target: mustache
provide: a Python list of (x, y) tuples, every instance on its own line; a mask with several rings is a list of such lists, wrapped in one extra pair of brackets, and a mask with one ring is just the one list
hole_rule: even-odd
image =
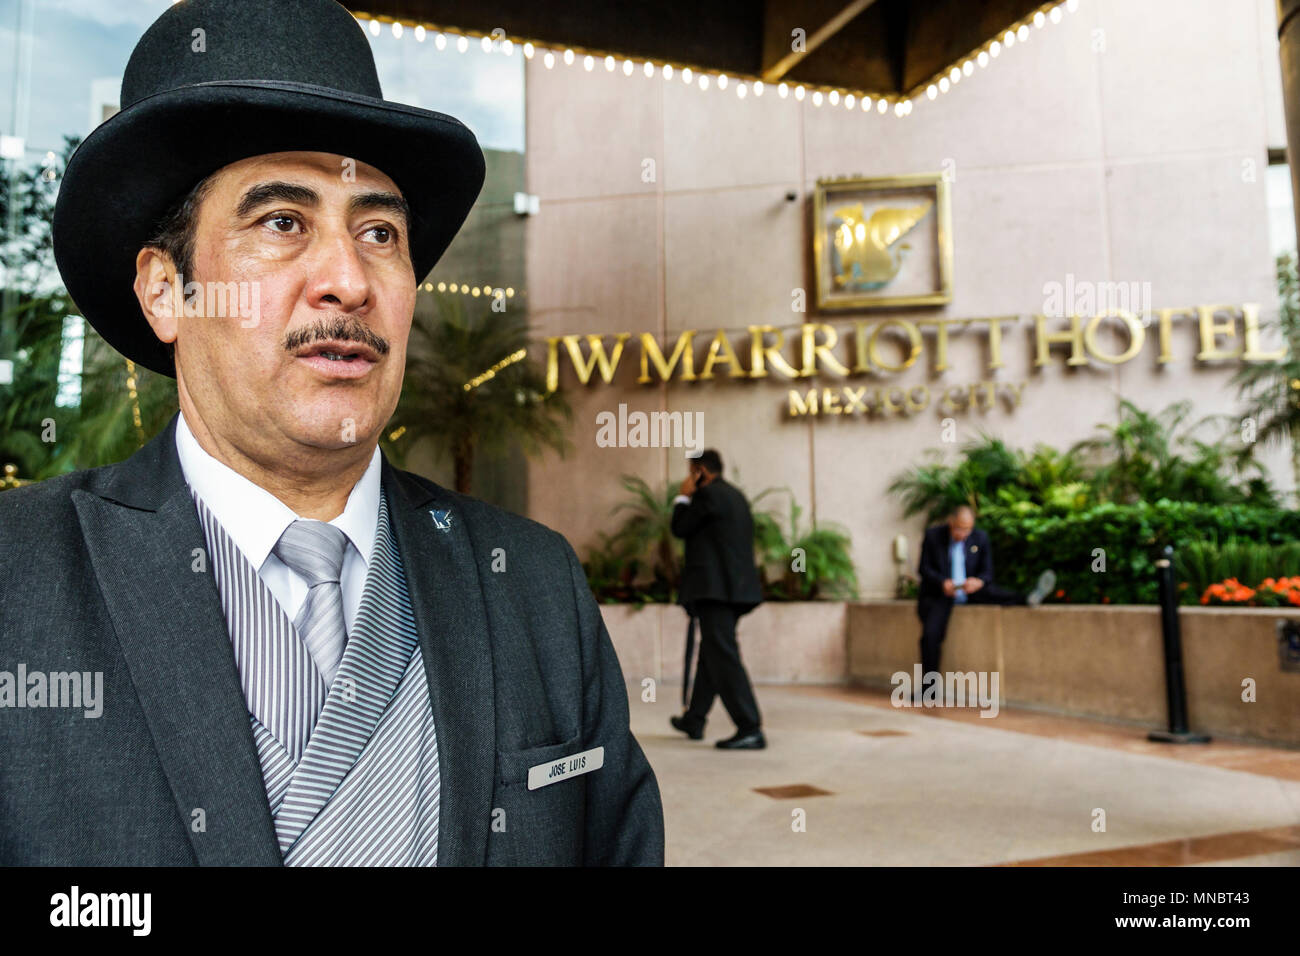
[(386, 355), (390, 350), (389, 342), (354, 316), (334, 316), (311, 325), (299, 328), (287, 334), (284, 341), (284, 348), (291, 353), (318, 341), (338, 340), (355, 342), (367, 346), (379, 355)]

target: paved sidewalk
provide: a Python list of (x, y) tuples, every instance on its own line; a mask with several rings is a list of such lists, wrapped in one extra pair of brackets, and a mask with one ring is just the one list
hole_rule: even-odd
[[(1300, 752), (1219, 742), (1203, 747), (1150, 745), (1141, 729), (1005, 709), (995, 718), (980, 718), (977, 712), (894, 709), (885, 693), (833, 687), (757, 686), (769, 747), (761, 752), (721, 752), (712, 743), (734, 732), (719, 701), (702, 742), (691, 741), (668, 726), (668, 716), (680, 712), (678, 687), (660, 684), (657, 703), (643, 703), (639, 686), (629, 687), (632, 727), (654, 767), (664, 796), (668, 865), (991, 865), (1029, 862), (1056, 865), (1300, 865)], [(803, 786), (826, 792), (791, 796), (779, 788)], [(796, 809), (806, 814), (806, 832), (793, 830)], [(1098, 810), (1105, 810), (1105, 832), (1093, 832)], [(775, 797), (755, 791), (774, 788)]]

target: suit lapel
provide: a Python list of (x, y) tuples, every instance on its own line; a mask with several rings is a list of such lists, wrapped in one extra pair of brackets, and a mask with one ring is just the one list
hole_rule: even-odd
[[(105, 480), (97, 493), (79, 491), (72, 493), (90, 560), (136, 693), (198, 861), (204, 865), (279, 865), (281, 860), (246, 705), (201, 526), (176, 456), (175, 415), (169, 425), (130, 459), (105, 471)], [(197, 811), (201, 811), (205, 826), (196, 833)], [(204, 570), (193, 570), (201, 554)]]
[(385, 456), (381, 476), (390, 506), (390, 521), (404, 568), (435, 720), (442, 784), (440, 808), (438, 862), (440, 866), (481, 865), (486, 861), (487, 835), (491, 820), (495, 765), (494, 682), (488, 620), (471, 540), (461, 502), (440, 486), (430, 490), (411, 476), (392, 467)]

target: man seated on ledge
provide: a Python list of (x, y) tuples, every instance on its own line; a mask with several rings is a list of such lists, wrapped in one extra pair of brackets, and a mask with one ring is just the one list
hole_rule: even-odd
[[(970, 603), (1038, 606), (1055, 585), (1056, 575), (1050, 568), (1041, 574), (1034, 589), (1026, 595), (996, 585), (993, 580), (993, 563), (991, 547), (987, 533), (975, 527), (975, 514), (971, 506), (962, 504), (956, 507), (944, 523), (929, 527), (924, 535), (919, 568), (920, 581), (917, 612), (923, 624), (920, 645), (924, 685), (939, 668), (941, 647), (954, 605)], [(919, 697), (923, 688), (917, 687), (914, 693)]]

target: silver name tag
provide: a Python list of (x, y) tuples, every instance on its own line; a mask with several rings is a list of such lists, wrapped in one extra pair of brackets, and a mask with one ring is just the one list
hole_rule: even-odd
[(529, 768), (527, 789), (532, 790), (566, 779), (594, 771), (603, 766), (604, 746)]

